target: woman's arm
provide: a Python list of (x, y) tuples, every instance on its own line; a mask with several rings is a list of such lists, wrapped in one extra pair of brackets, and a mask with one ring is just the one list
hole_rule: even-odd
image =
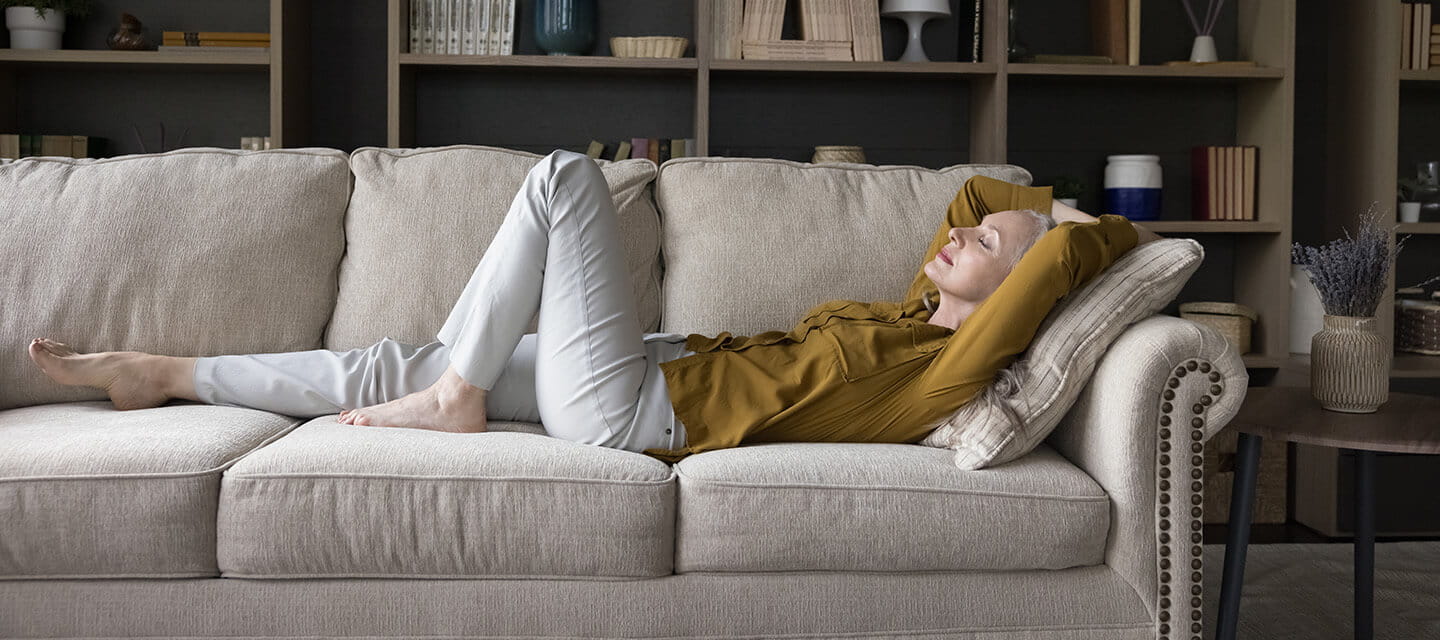
[[(1051, 207), (1051, 215), (1058, 222), (1070, 221), (1083, 222), (1095, 222), (1096, 218), (1055, 200)], [(1137, 244), (1142, 244), (1162, 238), (1132, 221), (1131, 223), (1137, 232), (1138, 240)]]

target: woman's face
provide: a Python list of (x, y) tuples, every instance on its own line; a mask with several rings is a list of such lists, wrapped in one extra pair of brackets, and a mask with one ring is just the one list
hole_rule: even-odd
[(949, 230), (950, 242), (939, 251), (934, 259), (924, 266), (924, 273), (937, 285), (943, 300), (947, 297), (959, 301), (979, 304), (998, 288), (1008, 273), (1018, 254), (1025, 250), (1024, 243), (1032, 236), (1034, 224), (1020, 211), (1000, 211), (985, 216), (980, 225), (972, 227), (956, 227)]

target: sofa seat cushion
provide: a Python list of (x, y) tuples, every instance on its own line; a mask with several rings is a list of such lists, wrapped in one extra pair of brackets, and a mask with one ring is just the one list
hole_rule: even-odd
[(328, 416), (312, 420), (228, 470), (222, 482), (218, 527), (218, 560), (223, 575), (230, 577), (285, 578), (342, 577), (447, 578), (484, 576), (589, 578), (662, 576), (672, 574), (676, 490), (672, 467), (645, 455), (492, 426), (490, 433), (456, 434), (417, 429), (345, 425)]
[(176, 403), (151, 409), (116, 411), (108, 400), (34, 406), (0, 412), (0, 562), (0, 579), (47, 578), (143, 578), (212, 577), (218, 574), (215, 556), (215, 523), (221, 471), (237, 459), (298, 424), (297, 420), (269, 413), (236, 407)]
[(699, 571), (919, 571), (1059, 569), (1102, 564), (1110, 520), (1108, 497), (1095, 481), (1044, 443), (1020, 459), (976, 472), (956, 468), (948, 451), (911, 444), (840, 443), (768, 443), (706, 452), (685, 458), (676, 465), (681, 494), (676, 560), (676, 573)]

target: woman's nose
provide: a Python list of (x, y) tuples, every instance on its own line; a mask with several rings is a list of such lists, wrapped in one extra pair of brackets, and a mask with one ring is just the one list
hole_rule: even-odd
[(964, 243), (962, 230), (958, 227), (953, 227), (949, 233), (949, 237), (952, 242), (958, 245), (963, 246)]

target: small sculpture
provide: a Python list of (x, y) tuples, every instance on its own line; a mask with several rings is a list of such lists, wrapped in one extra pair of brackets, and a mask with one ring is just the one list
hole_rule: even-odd
[(149, 50), (153, 49), (145, 35), (142, 23), (133, 15), (122, 12), (120, 25), (111, 32), (107, 40), (108, 47), (113, 50)]

